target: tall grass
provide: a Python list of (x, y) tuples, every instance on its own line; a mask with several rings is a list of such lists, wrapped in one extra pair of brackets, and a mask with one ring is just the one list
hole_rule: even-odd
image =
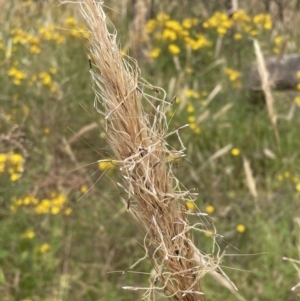
[[(100, 110), (106, 122), (105, 127), (109, 143), (115, 154), (114, 162), (117, 166), (125, 184), (117, 184), (125, 193), (124, 200), (127, 204), (128, 209), (139, 223), (143, 226), (146, 234), (144, 243), (145, 257), (151, 260), (155, 273), (152, 282), (145, 295), (150, 299), (155, 291), (162, 291), (175, 300), (204, 300), (203, 293), (200, 287), (200, 279), (208, 271), (215, 270), (217, 266), (209, 256), (202, 253), (193, 243), (190, 232), (191, 228), (200, 231), (206, 231), (200, 225), (190, 226), (186, 217), (187, 209), (185, 204), (188, 199), (192, 203), (195, 194), (191, 191), (182, 189), (181, 185), (172, 172), (172, 164), (167, 164), (167, 157), (175, 154), (178, 158), (183, 156), (184, 147), (181, 142), (182, 149), (177, 152), (171, 149), (166, 140), (169, 135), (176, 135), (181, 143), (180, 132), (187, 126), (183, 126), (167, 134), (168, 126), (166, 118), (166, 111), (173, 103), (166, 100), (165, 92), (161, 89), (148, 84), (141, 79), (137, 63), (128, 57), (123, 59), (117, 43), (116, 33), (110, 33), (107, 28), (106, 21), (106, 15), (103, 10), (102, 4), (87, 0), (81, 4), (81, 11), (88, 24), (90, 33), (90, 52), (92, 59), (91, 75), (93, 79), (96, 98), (95, 106)], [(138, 290), (143, 288), (126, 286), (124, 289)], [(155, 94), (163, 94), (163, 99), (158, 98)], [(150, 91), (154, 91), (155, 95), (151, 95)]]

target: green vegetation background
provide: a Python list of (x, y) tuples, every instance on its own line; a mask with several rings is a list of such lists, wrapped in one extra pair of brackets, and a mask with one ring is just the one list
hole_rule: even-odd
[[(0, 102), (0, 300), (32, 301), (81, 300), (136, 300), (142, 298), (142, 292), (122, 291), (122, 286), (128, 285), (144, 287), (148, 285), (151, 271), (150, 262), (145, 261), (128, 274), (121, 273), (144, 255), (142, 244), (144, 234), (121, 202), (121, 194), (116, 185), (118, 174), (102, 130), (103, 118), (94, 108), (94, 99), (89, 71), (88, 36), (76, 5), (58, 5), (57, 1), (2, 1), (0, 16), (0, 81), (1, 85)], [(216, 1), (173, 1), (154, 1), (154, 6), (144, 14), (133, 7), (131, 1), (107, 2), (107, 13), (117, 28), (122, 51), (137, 58), (144, 77), (154, 85), (162, 86), (167, 92), (169, 101), (176, 95), (176, 102), (169, 111), (170, 129), (189, 124), (182, 133), (187, 155), (185, 161), (170, 157), (177, 175), (184, 185), (190, 189), (194, 188), (200, 194), (194, 203), (187, 202), (187, 210), (207, 212), (222, 237), (217, 241), (222, 251), (227, 250), (221, 266), (246, 300), (297, 300), (299, 293), (290, 289), (300, 281), (292, 263), (282, 261), (283, 256), (299, 259), (300, 207), (300, 98), (298, 85), (294, 91), (273, 93), (279, 139), (277, 139), (264, 104), (253, 105), (248, 102), (249, 70), (255, 57), (252, 38), (258, 39), (265, 57), (299, 52), (299, 10), (295, 0), (284, 6), (283, 19), (279, 7), (271, 3), (269, 13), (261, 1), (244, 1), (239, 10), (231, 16), (226, 13), (229, 8)], [(208, 300), (239, 300), (229, 291), (208, 274), (203, 281), (203, 288)], [(195, 235), (195, 240), (203, 252), (212, 253), (212, 228), (210, 232)], [(245, 166), (245, 160), (249, 161), (252, 177)], [(170, 139), (172, 146), (179, 148), (178, 141)], [(248, 189), (255, 181), (256, 188)], [(108, 162), (96, 162), (108, 158)]]

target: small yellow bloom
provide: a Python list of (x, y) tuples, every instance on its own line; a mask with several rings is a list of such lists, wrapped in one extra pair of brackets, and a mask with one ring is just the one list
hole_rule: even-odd
[(38, 249), (38, 251), (42, 254), (47, 253), (45, 252), (49, 251), (50, 247), (50, 245), (46, 243), (42, 244)]
[(80, 191), (83, 193), (86, 193), (88, 190), (88, 186), (87, 185), (83, 185), (80, 187)]
[(114, 168), (115, 166), (113, 162), (114, 161), (99, 161), (98, 164), (99, 169), (104, 171), (108, 169)]
[(168, 47), (169, 52), (173, 55), (176, 55), (180, 53), (180, 49), (177, 45), (173, 44), (170, 44)]
[(43, 134), (48, 135), (50, 133), (50, 129), (47, 127), (46, 126), (43, 130)]
[(277, 36), (276, 38), (275, 36), (274, 42), (277, 46), (281, 44), (282, 42), (282, 37), (281, 36)]
[(156, 19), (160, 22), (164, 22), (170, 19), (170, 16), (168, 14), (162, 13), (160, 13), (158, 14)]
[(157, 24), (155, 20), (153, 19), (151, 19), (147, 22), (146, 27), (146, 32), (149, 34), (153, 33), (155, 29)]
[(187, 106), (187, 112), (189, 113), (193, 113), (195, 110), (194, 106), (190, 104), (190, 105)]
[(300, 192), (300, 184), (299, 182), (296, 186), (296, 190)]
[(246, 229), (246, 227), (242, 224), (240, 224), (236, 226), (236, 228), (237, 232), (242, 233), (244, 233)]
[(234, 148), (231, 150), (231, 154), (234, 156), (239, 156), (240, 154), (240, 150), (238, 148)]
[(157, 58), (160, 54), (161, 53), (161, 49), (159, 48), (154, 48), (149, 54), (149, 56), (153, 58)]
[(57, 72), (57, 69), (54, 67), (50, 67), (49, 69), (49, 73), (54, 74), (58, 73)]
[(72, 208), (68, 207), (65, 211), (64, 214), (67, 216), (69, 216), (72, 212), (73, 211)]
[(47, 86), (49, 86), (50, 85), (52, 80), (50, 75), (49, 74), (45, 72), (41, 72), (39, 75), (39, 77), (42, 81), (43, 84)]
[(10, 180), (12, 181), (16, 181), (22, 176), (18, 173), (12, 173), (10, 177)]
[(189, 125), (190, 129), (194, 131), (194, 129), (195, 131), (197, 127), (196, 123), (190, 123)]
[(188, 119), (189, 123), (194, 123), (195, 121), (195, 116), (189, 116)]
[(294, 99), (294, 100), (296, 104), (296, 105), (300, 107), (300, 97), (299, 96)]
[(215, 210), (214, 206), (209, 205), (209, 206), (206, 207), (206, 212), (209, 213), (213, 213)]
[(60, 207), (58, 206), (52, 206), (51, 208), (51, 212), (53, 215), (57, 215), (60, 211)]
[(193, 211), (195, 211), (196, 207), (194, 203), (195, 202), (189, 201), (185, 201), (186, 206), (188, 210)]
[(7, 160), (7, 154), (4, 153), (0, 153), (0, 163), (5, 163)]
[(186, 67), (188, 68), (185, 68), (185, 72), (188, 74), (192, 74), (194, 71), (194, 69), (190, 67)]
[(32, 45), (30, 48), (30, 52), (34, 54), (39, 54), (41, 52), (41, 48), (36, 45)]
[(185, 91), (185, 96), (188, 98), (192, 97), (194, 93), (195, 92), (191, 89), (189, 89)]
[(238, 33), (235, 33), (234, 35), (234, 39), (237, 40), (241, 40), (242, 38), (242, 34)]
[(197, 134), (200, 134), (201, 132), (201, 128), (199, 126), (196, 126), (195, 130), (194, 128), (194, 132)]
[(283, 176), (282, 175), (278, 175), (277, 178), (278, 181), (283, 181)]
[(76, 25), (76, 20), (72, 17), (68, 17), (65, 21), (65, 23), (72, 26)]
[(21, 237), (25, 239), (31, 239), (35, 237), (35, 232), (32, 230), (28, 230), (28, 231), (24, 233)]

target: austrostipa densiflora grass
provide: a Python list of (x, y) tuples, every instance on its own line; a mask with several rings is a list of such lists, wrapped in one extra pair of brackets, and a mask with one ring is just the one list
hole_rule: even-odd
[[(95, 106), (104, 119), (108, 142), (115, 153), (114, 161), (118, 168), (123, 179), (118, 185), (126, 194), (124, 201), (127, 207), (134, 217), (144, 228), (146, 234), (144, 244), (146, 255), (151, 261), (155, 272), (150, 287), (132, 287), (124, 286), (124, 289), (138, 290), (146, 289), (144, 298), (148, 300), (155, 300), (155, 292), (162, 293), (176, 300), (192, 301), (197, 300), (204, 300), (204, 294), (201, 289), (200, 280), (206, 272), (217, 270), (221, 256), (214, 258), (205, 254), (195, 246), (192, 239), (191, 230), (206, 232), (204, 224), (201, 219), (198, 224), (190, 225), (187, 218), (186, 200), (193, 202), (195, 195), (191, 190), (183, 190), (181, 185), (172, 172), (172, 164), (167, 161), (168, 156), (184, 157), (184, 147), (179, 134), (187, 125), (181, 127), (169, 132), (165, 113), (172, 102), (167, 100), (164, 90), (153, 86), (141, 79), (137, 63), (129, 57), (123, 58), (117, 43), (116, 32), (110, 33), (107, 28), (107, 19), (103, 9), (104, 3), (91, 0), (78, 1), (82, 14), (86, 20), (90, 34), (90, 53), (92, 64), (91, 73), (96, 97)], [(166, 141), (170, 135), (176, 135), (182, 148), (175, 152)], [(204, 219), (203, 214), (199, 212), (198, 217)]]

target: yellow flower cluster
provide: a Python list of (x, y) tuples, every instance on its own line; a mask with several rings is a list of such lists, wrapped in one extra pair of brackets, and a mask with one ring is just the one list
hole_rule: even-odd
[(294, 186), (295, 184), (295, 189), (300, 192), (300, 177), (288, 171), (286, 171), (282, 173), (277, 175), (277, 179), (279, 182), (283, 182), (284, 180), (289, 182), (293, 183)]
[(12, 66), (8, 72), (8, 75), (13, 78), (13, 83), (16, 85), (20, 85), (22, 81), (22, 80), (26, 79), (27, 76), (26, 73), (21, 70), (20, 71), (17, 67), (13, 66), (13, 68)]
[[(258, 29), (262, 28), (269, 31), (272, 27), (272, 20), (270, 14), (259, 14), (254, 16), (253, 19), (243, 10), (238, 10), (232, 15), (231, 19), (226, 13), (220, 12), (216, 12), (207, 20), (203, 23), (203, 27), (208, 29), (209, 28), (215, 29), (218, 33), (218, 34), (222, 36), (226, 34), (229, 30), (235, 27), (236, 30), (241, 31), (252, 36), (256, 36), (258, 33)], [(242, 34), (239, 32), (234, 34), (234, 40), (239, 40), (242, 38)]]
[(282, 41), (283, 41), (282, 36), (276, 36), (274, 39), (275, 48), (274, 46), (273, 51), (275, 54), (279, 54), (281, 49)]
[[(146, 29), (147, 33), (153, 35), (156, 41), (164, 43), (168, 45), (167, 49), (171, 55), (178, 55), (181, 51), (181, 46), (195, 50), (202, 48), (211, 46), (211, 42), (202, 34), (196, 32), (195, 27), (198, 23), (198, 20), (195, 18), (186, 18), (181, 22), (174, 20), (170, 19), (169, 15), (161, 13), (157, 15), (156, 19), (152, 19), (147, 22)], [(161, 53), (161, 48), (155, 47), (150, 51), (149, 56), (153, 58), (157, 58)]]
[(39, 34), (41, 37), (43, 39), (47, 41), (52, 41), (56, 43), (57, 44), (61, 44), (65, 42), (65, 37), (59, 33), (57, 29), (53, 24), (49, 24), (51, 25), (41, 27), (39, 30)]
[(31, 194), (28, 195), (23, 198), (20, 198), (16, 200), (14, 200), (13, 205), (12, 205), (10, 210), (15, 211), (20, 207), (29, 207), (33, 208), (36, 213), (40, 215), (49, 213), (55, 215), (61, 212), (62, 212), (66, 215), (70, 215), (72, 211), (72, 209), (73, 208), (67, 207), (67, 196), (61, 193), (52, 192), (49, 198), (40, 199), (40, 200), (33, 195)]
[(0, 153), (0, 173), (4, 173), (6, 171), (9, 173), (11, 181), (15, 181), (19, 179), (24, 169), (24, 159), (22, 155), (16, 153), (10, 152), (8, 153)]
[(188, 120), (190, 129), (196, 134), (200, 134), (201, 133), (201, 129), (199, 125), (197, 123), (195, 115), (193, 113), (195, 112), (195, 108), (194, 103), (196, 102), (200, 102), (201, 105), (205, 105), (206, 104), (206, 100), (201, 100), (201, 97), (205, 97), (207, 96), (207, 92), (205, 91), (203, 91), (200, 93), (194, 90), (190, 89), (189, 89), (185, 91), (185, 95), (188, 99), (189, 100), (188, 104), (186, 108), (188, 114)]
[(215, 12), (210, 18), (203, 23), (203, 27), (206, 28), (212, 28), (216, 29), (219, 34), (222, 35), (226, 34), (229, 29), (232, 28), (233, 24), (234, 24), (232, 19), (230, 19), (226, 13), (220, 12)]
[(240, 80), (241, 74), (239, 71), (229, 68), (227, 68), (226, 67), (225, 72), (229, 78), (229, 79), (231, 82), (233, 86), (233, 87), (237, 88), (241, 88), (241, 84)]
[(29, 45), (30, 52), (34, 54), (38, 54), (41, 52), (40, 43), (40, 37), (37, 36), (29, 33), (19, 28), (15, 28), (17, 29), (12, 29), (10, 32), (13, 38), (12, 40), (13, 44), (16, 44)]
[(65, 21), (65, 24), (67, 28), (69, 31), (68, 31), (72, 37), (82, 39), (80, 38), (87, 39), (88, 39), (90, 35), (83, 25), (78, 24), (76, 20), (72, 17), (68, 17)]
[(50, 74), (51, 70), (51, 68), (50, 67), (49, 73), (45, 72), (41, 72), (39, 75), (39, 78), (41, 82), (44, 86), (48, 87), (51, 92), (54, 93), (57, 91), (57, 85), (56, 83), (52, 81), (52, 78)]
[(257, 25), (262, 27), (267, 30), (270, 30), (272, 27), (272, 20), (270, 15), (269, 14), (265, 14), (261, 13), (263, 14), (259, 14), (253, 17), (253, 22)]

